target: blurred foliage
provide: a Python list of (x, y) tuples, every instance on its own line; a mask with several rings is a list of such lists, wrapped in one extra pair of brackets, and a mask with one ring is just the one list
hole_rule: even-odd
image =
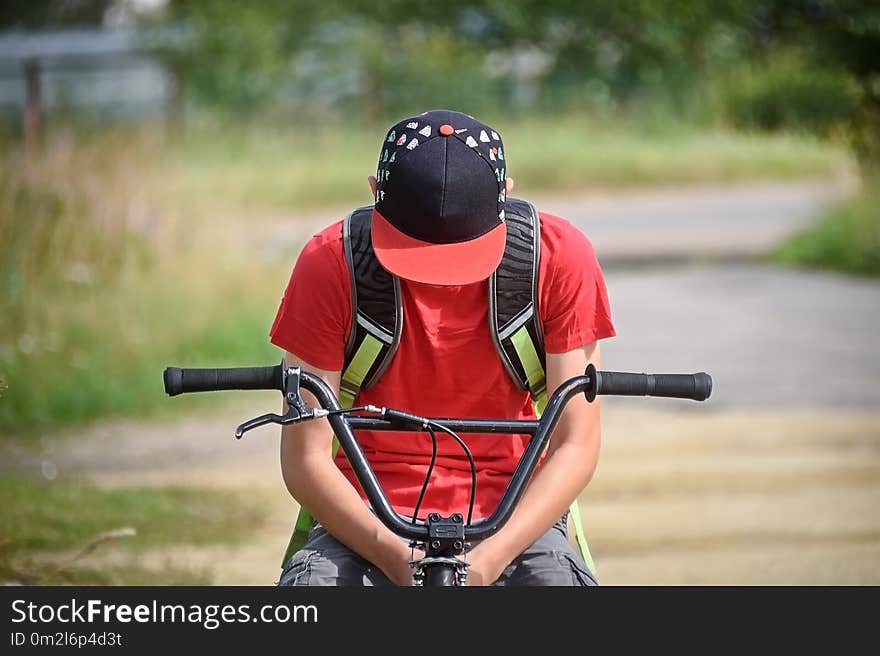
[[(31, 433), (107, 415), (142, 413), (168, 407), (160, 381), (163, 363), (211, 361), (218, 365), (238, 360), (239, 364), (277, 359), (276, 349), (253, 335), (265, 335), (280, 290), (256, 284), (267, 268), (246, 259), (225, 258), (225, 279), (212, 279), (203, 263), (213, 260), (211, 241), (190, 242), (197, 234), (193, 220), (182, 231), (169, 217), (173, 203), (163, 207), (156, 179), (166, 164), (154, 132), (139, 135), (108, 134), (84, 143), (62, 133), (54, 136), (39, 155), (27, 157), (17, 148), (0, 157), (0, 382), (0, 432)], [(234, 312), (228, 312), (229, 297), (241, 298)]]
[(726, 79), (720, 114), (736, 124), (770, 129), (785, 128), (827, 130), (844, 125), (855, 149), (866, 159), (876, 159), (880, 92), (880, 4), (850, 0), (672, 0), (664, 3), (554, 0), (451, 0), (442, 4), (397, 0), (384, 3), (330, 0), (317, 4), (305, 0), (240, 3), (229, 0), (170, 0), (164, 20), (188, 26), (186, 54), (177, 61), (195, 98), (245, 112), (310, 110), (323, 117), (334, 115), (377, 121), (437, 106), (450, 106), (481, 113), (566, 112), (574, 109), (611, 112), (661, 103), (675, 113), (704, 118), (708, 92)]
[(880, 160), (880, 54), (880, 4), (872, 0), (777, 0), (773, 2), (765, 0), (772, 9), (770, 13), (774, 18), (774, 43), (791, 43), (801, 47), (812, 64), (821, 67), (840, 67), (855, 82), (857, 89), (855, 108), (848, 122), (842, 126), (850, 143), (863, 164), (870, 179), (875, 177)]
[(726, 77), (717, 85), (715, 102), (719, 112), (730, 125), (739, 128), (765, 130), (803, 130), (825, 136), (851, 120), (857, 110), (859, 98), (858, 86), (842, 70), (809, 66), (796, 54), (779, 53), (763, 66), (751, 65)]
[(775, 254), (777, 260), (791, 264), (823, 268), (861, 275), (880, 275), (880, 190), (880, 179), (867, 180), (862, 194), (840, 206), (832, 209), (814, 226), (791, 237)]
[(161, 51), (180, 76), (190, 102), (260, 120), (273, 116), (283, 121), (305, 117), (377, 123), (440, 105), (484, 114), (641, 112), (658, 107), (684, 121), (730, 120), (736, 125), (843, 132), (863, 159), (877, 161), (880, 148), (880, 4), (869, 0), (669, 0), (665, 2), (597, 0), (449, 0), (445, 2), (338, 0), (264, 0), (256, 3), (233, 0), (173, 0), (141, 4), (126, 0), (10, 0), (0, 12), (0, 27), (56, 26), (118, 21), (122, 15), (146, 25), (173, 26), (183, 37)]
[[(484, 106), (509, 110), (570, 110), (583, 95), (608, 95), (619, 101), (649, 91), (680, 102), (709, 65), (741, 55), (725, 18), (734, 21), (736, 3), (679, 2), (662, 9), (654, 3), (499, 2), (492, 0), (472, 2), (457, 0), (440, 5), (398, 0), (384, 3), (350, 1), (237, 3), (226, 0), (170, 0), (166, 20), (188, 26), (188, 49), (176, 62), (186, 74), (189, 88), (201, 99), (240, 110), (264, 109), (273, 102), (298, 107), (311, 94), (311, 102), (375, 121), (431, 106), (460, 106), (476, 112)], [(546, 102), (545, 89), (574, 87), (565, 106)]]
[(114, 0), (52, 0), (48, 1), (20, 0), (4, 0), (0, 5), (0, 27), (24, 29), (53, 28), (101, 24), (108, 10), (114, 4)]

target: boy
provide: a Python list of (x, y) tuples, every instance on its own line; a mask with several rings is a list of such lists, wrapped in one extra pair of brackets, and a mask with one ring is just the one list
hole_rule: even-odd
[[(371, 386), (354, 387), (355, 403), (392, 407), (424, 416), (535, 418), (530, 395), (513, 381), (490, 332), (489, 278), (509, 254), (505, 210), (514, 181), (507, 177), (503, 142), (497, 131), (468, 115), (437, 109), (396, 123), (383, 139), (377, 174), (368, 179), (375, 203), (371, 211), (368, 249), (399, 286), (397, 302), (403, 319), (388, 366)], [(411, 585), (410, 547), (382, 524), (369, 509), (344, 454), (331, 455), (332, 429), (323, 421), (282, 427), (281, 468), (288, 490), (316, 520), (305, 544), (285, 565), (279, 585)], [(499, 532), (472, 547), (467, 556), (469, 585), (596, 585), (594, 576), (566, 538), (566, 510), (591, 479), (599, 453), (599, 402), (588, 404), (581, 396), (568, 403), (542, 461), (509, 522)], [(590, 242), (566, 220), (544, 213), (535, 214), (540, 234), (535, 320), (546, 352), (546, 391), (551, 394), (564, 380), (582, 373), (589, 362), (599, 366), (598, 340), (615, 335), (603, 277)], [(341, 221), (312, 237), (298, 258), (270, 334), (272, 343), (285, 350), (287, 366), (300, 366), (322, 377), (335, 391), (345, 391), (344, 370), (346, 350), (359, 316), (352, 298), (352, 276), (359, 275), (350, 264)], [(431, 440), (419, 433), (363, 432), (358, 437), (392, 505), (400, 514), (411, 516), (431, 457)], [(466, 435), (478, 468), (474, 519), (492, 514), (529, 439), (523, 435)], [(440, 437), (437, 460), (419, 515), (460, 513), (467, 506), (471, 485), (469, 463), (453, 440)]]

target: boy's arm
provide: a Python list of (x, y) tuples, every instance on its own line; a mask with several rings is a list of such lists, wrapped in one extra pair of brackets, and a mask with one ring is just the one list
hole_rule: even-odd
[[(568, 403), (553, 433), (545, 459), (533, 477), (508, 523), (497, 533), (474, 547), (468, 557), (470, 564), (468, 579), (470, 585), (487, 585), (493, 583), (501, 574), (506, 566), (550, 528), (562, 515), (590, 481), (597, 463), (600, 443), (599, 399), (589, 404), (580, 393)], [(581, 375), (590, 361), (599, 368), (599, 349), (597, 341), (583, 347), (561, 354), (547, 354), (547, 391), (552, 394), (561, 383), (574, 376)]]
[[(286, 485), (292, 496), (326, 527), (329, 532), (341, 542), (383, 570), (392, 581), (399, 585), (412, 585), (412, 572), (408, 562), (411, 552), (405, 543), (380, 522), (368, 508), (356, 490), (335, 465), (331, 456), (333, 432), (328, 422), (324, 419), (305, 423), (282, 426), (280, 451), (282, 474)], [(341, 374), (312, 367), (288, 351), (285, 357), (286, 366), (299, 366), (319, 376), (338, 394)], [(316, 399), (307, 391), (301, 390), (304, 401), (314, 407), (319, 407)]]

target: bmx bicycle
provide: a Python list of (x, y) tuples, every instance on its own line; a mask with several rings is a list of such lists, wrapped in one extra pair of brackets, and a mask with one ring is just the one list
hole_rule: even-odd
[[(424, 553), (423, 557), (411, 561), (415, 584), (426, 586), (457, 586), (467, 584), (466, 552), (470, 542), (487, 538), (501, 529), (513, 513), (567, 403), (581, 392), (590, 403), (599, 395), (667, 397), (703, 401), (711, 395), (712, 379), (708, 374), (653, 374), (598, 371), (591, 363), (582, 375), (568, 379), (555, 390), (539, 420), (523, 420), (456, 418), (426, 418), (400, 410), (370, 405), (343, 409), (335, 393), (321, 378), (299, 367), (287, 367), (283, 361), (279, 366), (204, 369), (167, 367), (163, 375), (165, 390), (169, 396), (195, 392), (233, 390), (279, 390), (284, 396), (289, 408), (284, 415), (268, 413), (246, 421), (236, 428), (235, 437), (239, 439), (249, 430), (270, 423), (284, 425), (327, 418), (376, 516), (393, 532)], [(363, 429), (426, 432), (432, 436), (433, 454), (414, 514), (408, 518), (396, 512), (388, 500), (353, 432)], [(476, 469), (469, 449), (457, 433), (481, 433), (532, 435), (530, 440), (494, 512), (488, 517), (473, 521), (472, 514), (476, 481)], [(424, 521), (417, 521), (418, 507), (429, 483), (437, 448), (436, 431), (450, 435), (463, 448), (471, 466), (472, 486), (467, 517), (457, 512), (446, 517), (430, 512)], [(310, 408), (299, 395), (301, 387), (315, 396), (320, 407)]]

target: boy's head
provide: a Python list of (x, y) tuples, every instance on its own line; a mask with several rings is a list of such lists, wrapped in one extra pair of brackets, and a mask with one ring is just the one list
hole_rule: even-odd
[(473, 283), (488, 278), (498, 265), (503, 255), (506, 237), (504, 210), (508, 190), (503, 142), (497, 131), (466, 114), (447, 110), (434, 110), (400, 121), (388, 130), (380, 150), (376, 179), (371, 179), (375, 200), (372, 224), (372, 242), (379, 261), (386, 269), (402, 278), (435, 285), (457, 285)]

